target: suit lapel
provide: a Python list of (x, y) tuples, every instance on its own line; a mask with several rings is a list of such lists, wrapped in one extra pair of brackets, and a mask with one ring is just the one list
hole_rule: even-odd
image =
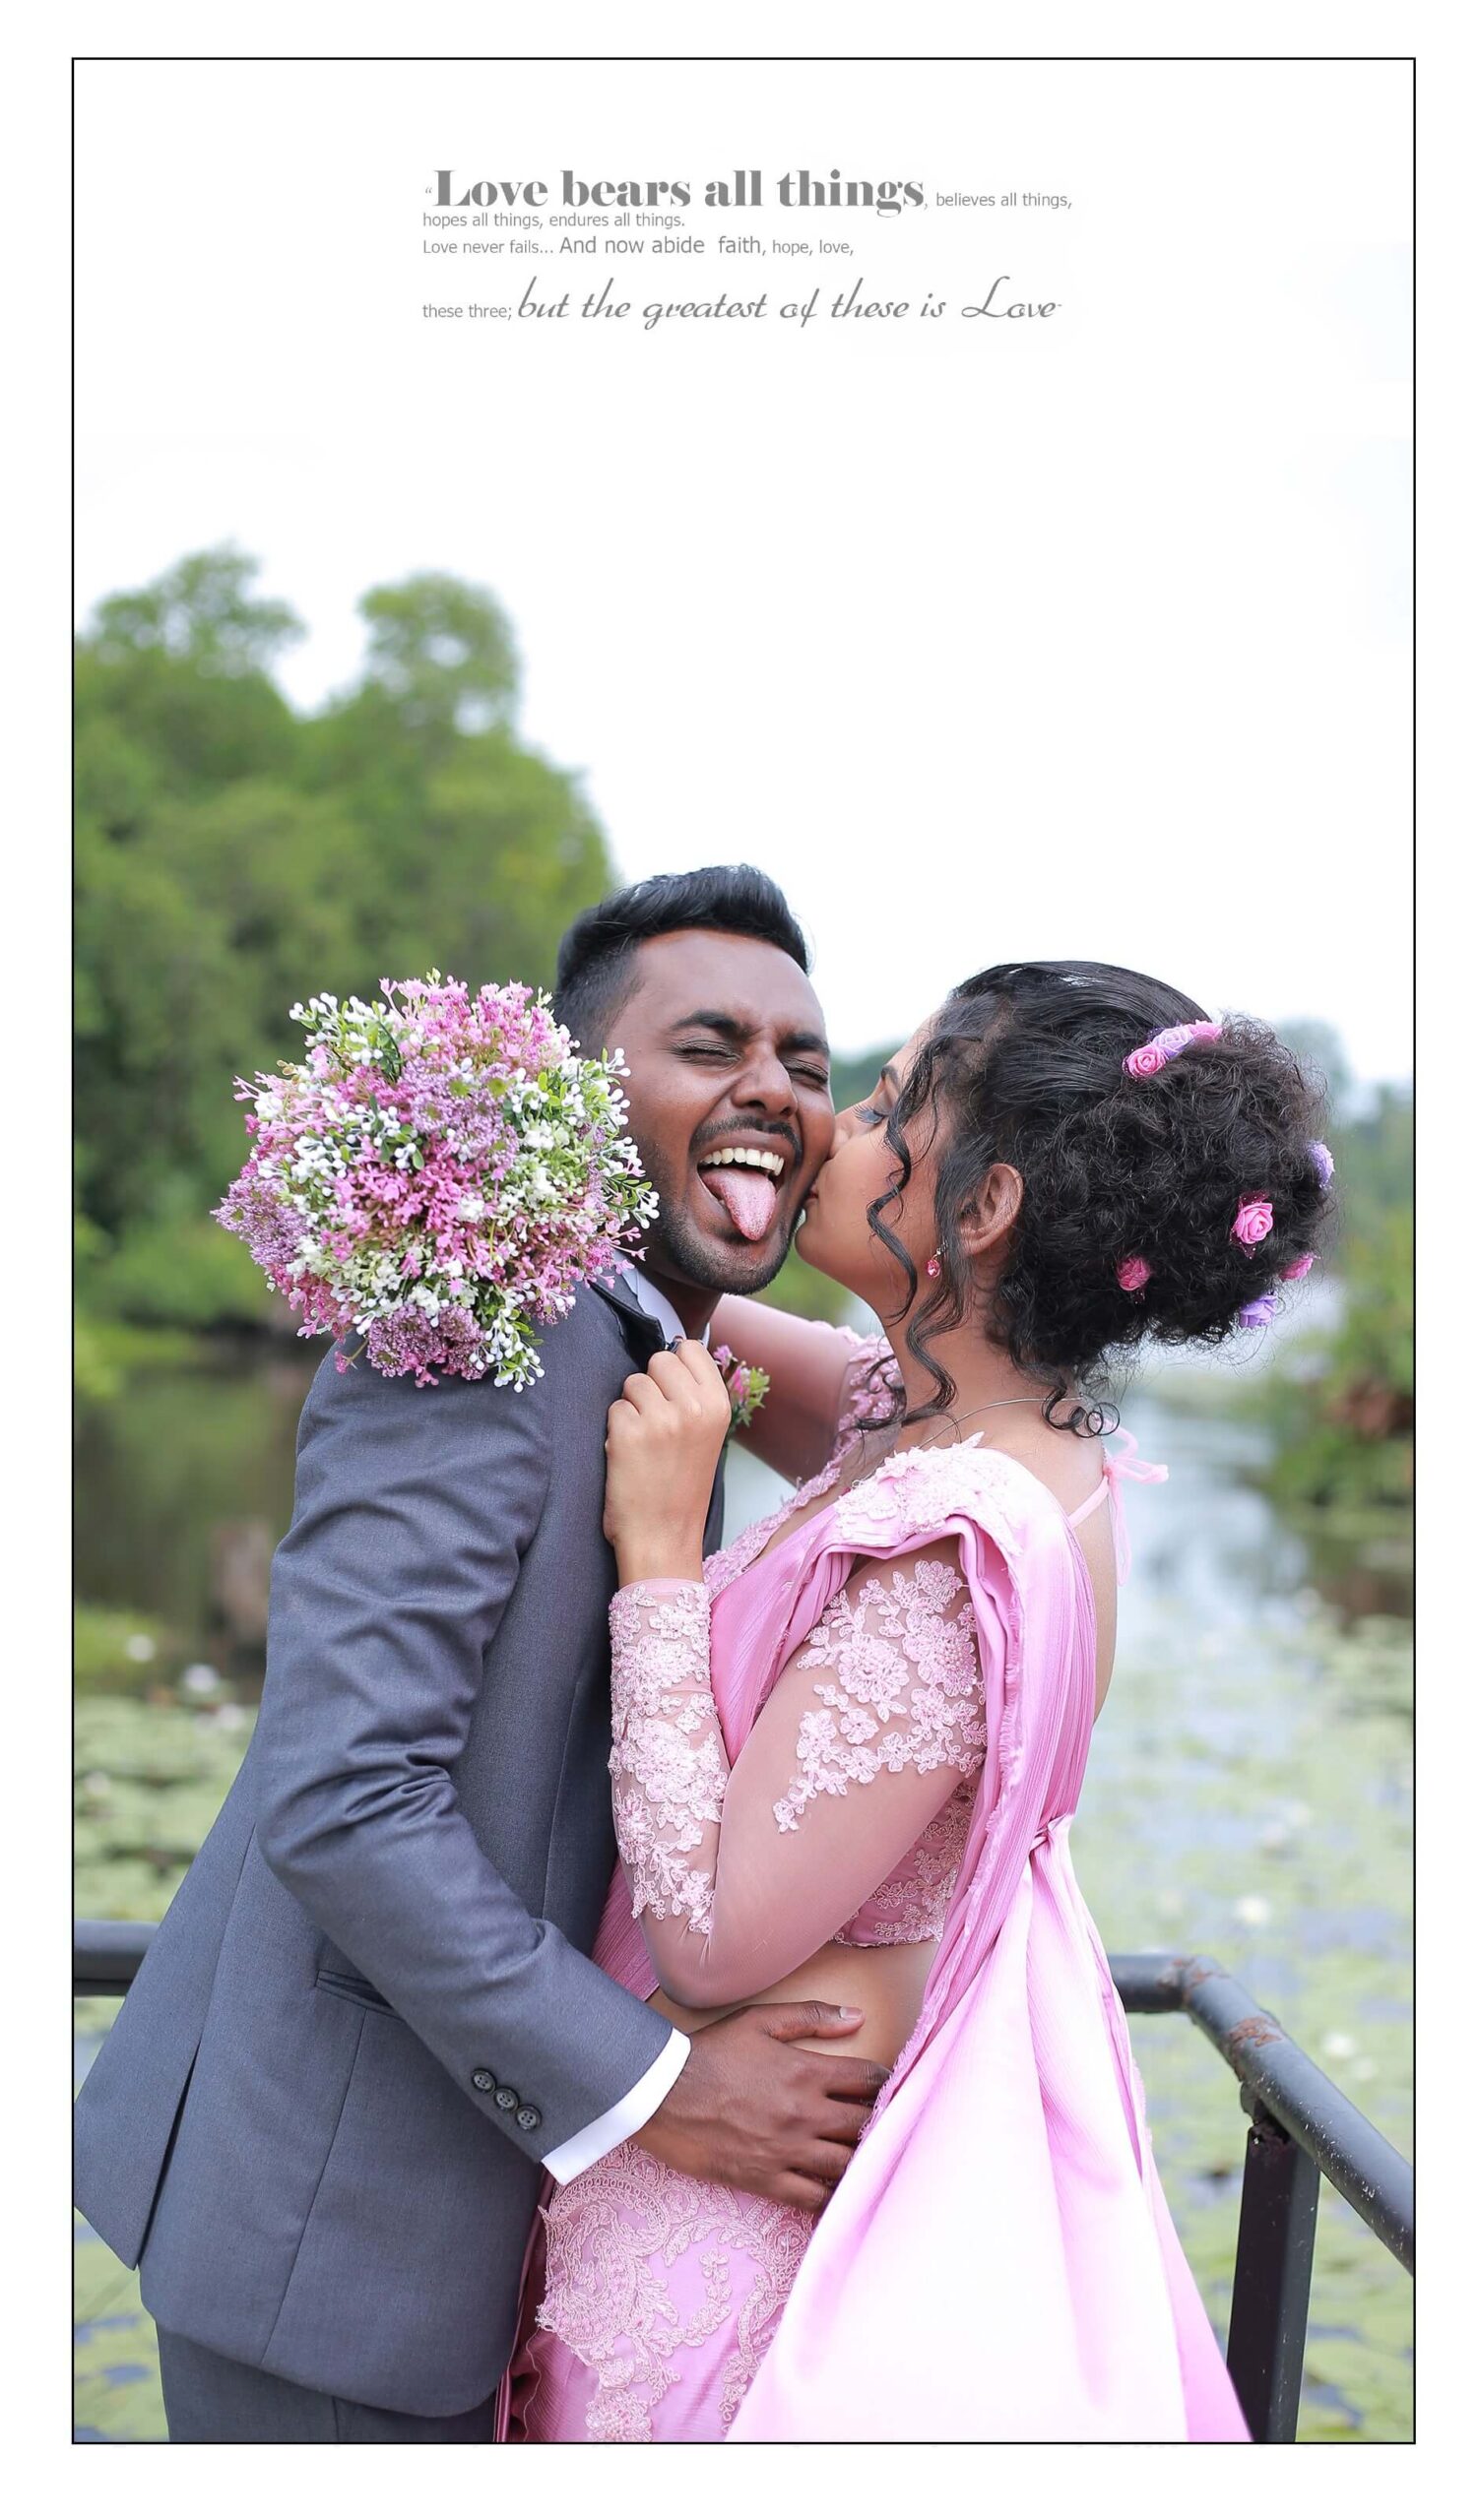
[(719, 1462), (715, 1477), (704, 1535), (703, 1545), (705, 1557), (712, 1555), (722, 1544), (724, 1518), (724, 1475), (728, 1449), (727, 1444)]
[(623, 1288), (612, 1288), (591, 1281), (593, 1292), (618, 1316), (627, 1347), (638, 1366), (644, 1369), (650, 1358), (667, 1345), (661, 1325), (635, 1302)]
[[(643, 1370), (654, 1355), (668, 1345), (661, 1325), (632, 1299), (623, 1287), (608, 1287), (592, 1281), (593, 1290), (619, 1317), (624, 1338), (635, 1364)], [(703, 1542), (705, 1555), (711, 1554), (721, 1546), (724, 1516), (724, 1464), (728, 1449), (721, 1457), (713, 1485)]]

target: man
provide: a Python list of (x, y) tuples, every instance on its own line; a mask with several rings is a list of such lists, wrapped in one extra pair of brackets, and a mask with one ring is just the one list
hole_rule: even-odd
[(262, 1716), (236, 1784), (163, 1923), (78, 2104), (78, 2198), (94, 2227), (139, 2274), (157, 2327), (171, 2440), (484, 2440), (494, 2437), (497, 2384), (510, 2354), (521, 2271), (542, 2172), (565, 2181), (627, 2138), (685, 2171), (794, 2202), (820, 2203), (883, 2078), (879, 2067), (793, 2044), (857, 2022), (825, 2006), (754, 2006), (686, 2040), (586, 1959), (611, 1873), (607, 1609), (616, 1577), (602, 1532), (605, 1416), (626, 1380), (673, 1335), (703, 1336), (720, 1292), (752, 1292), (775, 1275), (832, 1130), (826, 1046), (803, 937), (776, 888), (750, 868), (720, 868), (639, 884), (578, 919), (561, 947), (557, 1011), (588, 1048), (620, 1042), (630, 1068), (631, 1128), (662, 1204), (640, 1274), (587, 1292), (542, 1342), (543, 1379), (522, 1394), (445, 1377), (429, 1390), (325, 1359), (303, 1413), (293, 1521), (275, 1562)]

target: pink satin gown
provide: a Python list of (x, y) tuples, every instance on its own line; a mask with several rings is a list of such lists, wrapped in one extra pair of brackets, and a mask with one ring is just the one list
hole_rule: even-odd
[(599, 1963), (645, 1999), (659, 1984), (691, 2007), (736, 2003), (773, 1986), (827, 1943), (935, 1945), (919, 2019), (823, 2218), (686, 2177), (627, 2142), (548, 2198), (531, 2269), (523, 2335), (511, 2375), (512, 2438), (533, 2441), (1247, 2439), (1246, 2426), (1160, 2194), (1123, 2015), (1066, 1850), (1093, 1719), (1095, 1648), (1091, 1585), (1070, 1526), (1100, 1504), (1125, 1461), (1070, 1520), (1034, 1476), (979, 1439), (895, 1456), (775, 1544), (775, 1533), (836, 1480), (890, 1352), (856, 1340), (836, 1450), (818, 1479), (705, 1566), (705, 1583), (631, 1586), (612, 1603), (612, 1799), (621, 1858), (595, 1953)]

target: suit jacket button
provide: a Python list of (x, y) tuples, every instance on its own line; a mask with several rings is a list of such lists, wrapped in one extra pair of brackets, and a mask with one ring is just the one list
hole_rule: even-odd
[(519, 2105), (518, 2094), (510, 2087), (500, 2084), (493, 2094), (495, 2106), (501, 2110), (515, 2110)]
[(480, 2092), (485, 2093), (493, 2089), (495, 2080), (493, 2073), (487, 2068), (481, 2066), (473, 2070), (471, 2077), (474, 2088)]
[(516, 2123), (524, 2132), (532, 2132), (542, 2124), (542, 2113), (534, 2107), (526, 2105), (517, 2110)]

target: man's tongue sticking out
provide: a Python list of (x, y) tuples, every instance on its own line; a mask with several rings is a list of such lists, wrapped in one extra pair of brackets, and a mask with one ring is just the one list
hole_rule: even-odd
[(702, 1176), (706, 1186), (722, 1201), (739, 1232), (749, 1242), (762, 1242), (771, 1231), (777, 1201), (776, 1179), (764, 1171), (728, 1165), (705, 1169)]

